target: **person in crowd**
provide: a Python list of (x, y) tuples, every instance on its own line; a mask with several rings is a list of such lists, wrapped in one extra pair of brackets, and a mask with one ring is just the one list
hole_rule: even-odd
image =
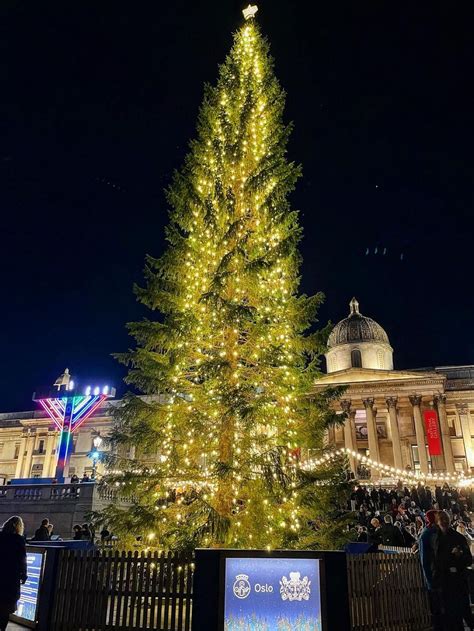
[(386, 546), (390, 546), (395, 547), (404, 545), (404, 540), (402, 535), (399, 529), (393, 525), (393, 519), (391, 515), (387, 514), (384, 518), (384, 524), (380, 529), (380, 533), (381, 543)]
[(439, 508), (441, 508), (443, 501), (443, 492), (440, 486), (438, 484), (435, 488), (435, 496), (436, 504), (437, 502)]
[(82, 534), (82, 538), (83, 540), (92, 541), (92, 534), (89, 525), (86, 523), (84, 523), (81, 528)]
[(110, 541), (111, 535), (110, 531), (108, 530), (106, 526), (104, 526), (100, 533), (101, 541), (102, 544), (104, 544)]
[(49, 523), (47, 527), (48, 531), (48, 537), (50, 541), (54, 533), (54, 525), (51, 523)]
[(356, 489), (354, 489), (351, 494), (350, 497), (350, 509), (353, 513), (354, 512), (356, 511), (357, 499)]
[(79, 478), (76, 473), (71, 476), (71, 481), (70, 479), (71, 484), (78, 484), (79, 482)]
[(86, 471), (84, 473), (82, 479), (79, 481), (82, 483), (88, 483), (90, 482), (90, 478)]
[(360, 525), (366, 525), (368, 521), (367, 507), (364, 504), (360, 506), (359, 510), (358, 521)]
[(20, 596), (20, 585), (26, 582), (27, 578), (27, 572), (26, 551), (24, 535), (24, 525), (21, 517), (13, 516), (3, 524), (2, 530), (0, 533), (0, 557), (1, 561), (0, 582), (0, 631), (5, 631), (7, 627), (10, 614), (14, 613), (17, 607), (17, 602)]
[(356, 500), (356, 507), (357, 505), (359, 506), (363, 504), (365, 499), (365, 491), (363, 487), (359, 486), (355, 488)]
[(467, 527), (464, 521), (459, 520), (456, 524), (455, 528), (457, 532), (463, 535), (468, 543), (470, 546), (473, 540), (472, 537), (469, 532), (468, 533)]
[(379, 508), (379, 495), (378, 491), (374, 487), (371, 492), (370, 495), (372, 503), (375, 509), (378, 510)]
[(425, 526), (424, 520), (423, 519), (420, 515), (416, 515), (414, 524), (415, 528), (416, 536), (419, 537)]
[(32, 540), (36, 542), (41, 541), (50, 541), (50, 531), (48, 527), (49, 525), (49, 518), (43, 519), (39, 528), (35, 532), (35, 534)]
[(376, 516), (370, 520), (370, 526), (368, 529), (368, 542), (372, 544), (377, 546), (382, 543), (381, 536), (381, 525), (379, 520)]
[(433, 573), (434, 561), (433, 540), (437, 533), (436, 520), (437, 511), (430, 510), (425, 514), (426, 526), (419, 537), (418, 544), (419, 553), (423, 576), (428, 591), (433, 629), (435, 631), (442, 631), (440, 624), (439, 601), (433, 585)]
[(73, 540), (82, 540), (82, 527), (79, 525), (77, 524), (73, 526)]
[(409, 532), (408, 526), (404, 526), (401, 520), (397, 519), (394, 524), (399, 530), (401, 534), (403, 541), (403, 547), (412, 548), (416, 542), (416, 538)]
[(437, 526), (433, 540), (432, 586), (439, 596), (440, 612), (444, 627), (439, 627), (451, 631), (464, 631), (463, 618), (470, 629), (474, 629), (474, 622), (470, 608), (467, 568), (471, 566), (473, 559), (465, 537), (450, 527), (450, 515), (445, 511), (439, 511), (436, 518)]
[(420, 484), (422, 483), (420, 483), (417, 488), (417, 493), (419, 501), (418, 503), (420, 507), (426, 510), (427, 496), (426, 492), (425, 487)]

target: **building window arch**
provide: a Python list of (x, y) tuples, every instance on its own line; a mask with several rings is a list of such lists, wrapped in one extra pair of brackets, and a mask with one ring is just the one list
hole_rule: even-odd
[(351, 351), (351, 366), (354, 368), (361, 368), (362, 366), (362, 362), (361, 353), (359, 349), (355, 349)]

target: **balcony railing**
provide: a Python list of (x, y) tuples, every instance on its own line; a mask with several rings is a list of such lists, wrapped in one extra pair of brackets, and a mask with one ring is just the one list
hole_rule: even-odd
[(52, 501), (56, 502), (93, 501), (93, 498), (108, 503), (114, 502), (123, 503), (130, 503), (134, 498), (125, 497), (120, 494), (120, 490), (113, 487), (100, 487), (93, 483), (83, 483), (79, 484), (38, 484), (10, 485), (0, 486), (0, 502), (3, 504), (7, 502), (23, 502), (27, 503)]

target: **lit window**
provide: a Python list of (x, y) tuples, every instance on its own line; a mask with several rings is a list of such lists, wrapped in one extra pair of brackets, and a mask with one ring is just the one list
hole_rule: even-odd
[(352, 367), (357, 368), (362, 367), (362, 363), (361, 354), (360, 350), (356, 349), (353, 349), (351, 353), (351, 363)]

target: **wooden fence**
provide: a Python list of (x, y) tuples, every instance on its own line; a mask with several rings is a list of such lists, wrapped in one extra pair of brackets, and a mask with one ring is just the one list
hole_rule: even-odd
[[(193, 558), (174, 554), (103, 551), (94, 552), (63, 550), (60, 555), (50, 631), (138, 631), (150, 629), (162, 631), (191, 631), (192, 603)], [(429, 628), (430, 619), (427, 598), (423, 584), (418, 556), (407, 553), (390, 554), (376, 553), (360, 555), (347, 555), (347, 563), (350, 613), (353, 631), (421, 631)]]
[(192, 558), (169, 553), (95, 552), (64, 550), (60, 556), (52, 618), (51, 631), (126, 631), (151, 629), (163, 631), (191, 631), (191, 620), (192, 578), (194, 566)]
[(350, 611), (353, 631), (422, 631), (431, 628), (428, 600), (421, 573), (419, 556), (408, 553), (389, 554), (379, 553), (359, 555), (347, 555), (347, 561)]

